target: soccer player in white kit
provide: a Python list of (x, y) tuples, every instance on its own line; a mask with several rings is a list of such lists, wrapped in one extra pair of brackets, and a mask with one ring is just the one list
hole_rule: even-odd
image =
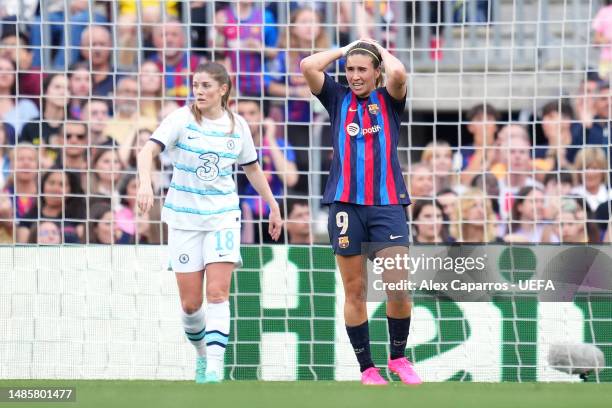
[[(257, 155), (248, 125), (242, 117), (230, 111), (228, 105), (232, 82), (224, 66), (214, 62), (208, 62), (195, 69), (192, 86), (195, 102), (178, 109), (165, 118), (138, 155), (138, 171), (140, 184), (138, 192), (138, 208), (145, 214), (153, 205), (153, 194), (151, 180), (151, 161), (163, 150), (168, 150), (174, 167), (171, 183), (162, 211), (162, 220), (169, 225), (168, 241), (171, 266), (176, 275), (182, 309), (182, 319), (186, 336), (197, 350), (196, 371), (196, 383), (214, 383), (223, 380), (224, 355), (229, 336), (230, 322), (229, 293), (232, 271), (242, 264), (240, 253), (240, 221), (241, 215), (233, 172), (234, 164), (240, 165), (253, 186), (270, 207), (269, 232), (275, 241), (279, 238), (282, 226), (280, 211), (257, 159)], [(206, 293), (207, 305), (206, 320), (203, 309), (203, 283), (206, 274)]]

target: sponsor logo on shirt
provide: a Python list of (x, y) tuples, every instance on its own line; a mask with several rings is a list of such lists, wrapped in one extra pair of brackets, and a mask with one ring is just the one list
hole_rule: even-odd
[(355, 136), (359, 134), (360, 130), (363, 135), (369, 134), (372, 134), (380, 132), (381, 128), (378, 124), (368, 128), (360, 129), (359, 125), (355, 123), (351, 123), (346, 126), (347, 133), (351, 136)]
[(355, 136), (359, 133), (360, 129), (359, 125), (355, 123), (351, 123), (346, 126), (347, 133), (351, 136)]

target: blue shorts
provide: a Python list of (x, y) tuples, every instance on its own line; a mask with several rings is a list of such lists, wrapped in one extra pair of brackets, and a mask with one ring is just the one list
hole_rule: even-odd
[(328, 223), (328, 234), (335, 254), (346, 256), (362, 254), (362, 243), (409, 245), (409, 233), (405, 207), (401, 205), (368, 206), (339, 202), (335, 202), (330, 205)]

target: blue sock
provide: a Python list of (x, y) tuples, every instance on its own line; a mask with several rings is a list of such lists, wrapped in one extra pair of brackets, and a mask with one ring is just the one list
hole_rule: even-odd
[(360, 371), (363, 372), (369, 368), (374, 366), (371, 356), (370, 348), (369, 331), (368, 321), (367, 320), (360, 325), (351, 327), (346, 326), (347, 333), (360, 366)]
[(406, 356), (405, 355), (406, 345), (410, 327), (410, 317), (397, 319), (387, 316), (390, 345), (390, 359), (392, 360)]

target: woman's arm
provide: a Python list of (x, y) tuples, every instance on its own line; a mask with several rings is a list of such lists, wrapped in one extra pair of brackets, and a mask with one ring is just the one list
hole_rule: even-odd
[(137, 205), (142, 214), (145, 214), (149, 211), (153, 204), (153, 193), (151, 175), (152, 164), (153, 158), (160, 154), (161, 150), (161, 146), (149, 139), (138, 155), (138, 171), (139, 187), (137, 195)]
[(384, 66), (386, 77), (386, 89), (393, 98), (397, 100), (403, 100), (407, 92), (407, 74), (406, 69), (403, 63), (377, 42), (371, 39), (365, 39), (361, 41), (370, 43), (376, 46), (381, 55)]
[(350, 48), (351, 48), (360, 41), (355, 41), (343, 47), (329, 50), (316, 53), (305, 58), (300, 63), (300, 69), (306, 80), (312, 93), (316, 95), (320, 93), (324, 83), (324, 72), (328, 65), (340, 58), (346, 55)]
[(269, 233), (276, 242), (280, 236), (282, 225), (282, 220), (280, 213), (279, 205), (274, 198), (265, 176), (261, 168), (257, 162), (249, 165), (243, 166), (243, 168), (248, 179), (251, 184), (268, 205), (270, 207), (269, 224)]

